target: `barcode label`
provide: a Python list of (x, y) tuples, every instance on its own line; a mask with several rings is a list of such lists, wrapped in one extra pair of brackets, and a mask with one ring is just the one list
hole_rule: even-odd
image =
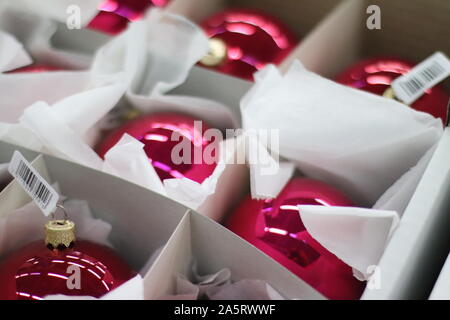
[(406, 74), (394, 80), (391, 85), (397, 98), (407, 104), (411, 104), (424, 94), (426, 90), (436, 85), (450, 75), (450, 61), (442, 52), (437, 52), (419, 64)]
[(8, 168), (9, 172), (30, 196), (43, 213), (47, 216), (53, 211), (55, 210), (59, 196), (57, 192), (52, 188), (28, 162), (19, 151), (15, 151)]

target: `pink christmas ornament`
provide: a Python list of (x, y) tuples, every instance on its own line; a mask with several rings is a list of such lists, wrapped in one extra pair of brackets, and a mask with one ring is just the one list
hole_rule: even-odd
[(89, 23), (88, 28), (110, 34), (115, 35), (123, 31), (127, 26), (130, 21), (135, 21), (141, 19), (149, 8), (153, 6), (164, 7), (170, 0), (105, 0), (100, 4), (99, 9), (100, 11), (96, 17)]
[(359, 281), (353, 276), (351, 268), (322, 246), (308, 233), (302, 222), (297, 205), (352, 206), (351, 202), (339, 191), (321, 181), (303, 178), (292, 179), (275, 199), (267, 200), (254, 200), (249, 196), (242, 201), (232, 215), (226, 225), (231, 230), (263, 251), (288, 269), (329, 299), (358, 299), (364, 290), (365, 284)]
[[(367, 59), (357, 63), (346, 70), (337, 77), (336, 81), (342, 84), (379, 95), (383, 95), (390, 98), (395, 98), (394, 93), (390, 86), (393, 80), (409, 72), (414, 66), (414, 64), (404, 60), (394, 58), (382, 57), (380, 58)], [(448, 114), (448, 104), (450, 97), (441, 85), (437, 85), (428, 90), (418, 99), (413, 103), (411, 107), (418, 111), (426, 112), (442, 120), (446, 125)]]
[(297, 44), (297, 40), (294, 34), (282, 23), (273, 17), (255, 10), (243, 9), (229, 9), (216, 14), (203, 21), (201, 25), (210, 39), (210, 52), (199, 62), (204, 66), (209, 67), (228, 74), (242, 78), (252, 80), (253, 78), (253, 73), (270, 63), (278, 64), (284, 59)]
[[(134, 137), (145, 145), (144, 149), (149, 159), (149, 164), (151, 163), (155, 169), (161, 180), (172, 178), (181, 178), (185, 177), (197, 182), (201, 183), (212, 174), (216, 166), (215, 159), (204, 160), (203, 155), (204, 148), (212, 142), (205, 139), (204, 134), (209, 127), (204, 123), (199, 121), (195, 126), (195, 119), (188, 116), (172, 113), (159, 113), (157, 114), (145, 115), (126, 123), (114, 131), (101, 142), (97, 149), (97, 153), (103, 158), (105, 153), (117, 143), (122, 137), (126, 133)], [(189, 161), (183, 161), (183, 163), (177, 164), (178, 160), (174, 159), (172, 153), (173, 148), (180, 144), (182, 141), (189, 142), (190, 148), (190, 154), (183, 156)], [(184, 137), (184, 139), (178, 139), (173, 140), (172, 136)], [(218, 156), (214, 153), (214, 158)]]

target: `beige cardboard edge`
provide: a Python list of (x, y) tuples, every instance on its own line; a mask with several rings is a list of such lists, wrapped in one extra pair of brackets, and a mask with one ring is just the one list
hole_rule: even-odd
[(365, 12), (364, 7), (365, 2), (360, 0), (343, 0), (341, 4), (327, 15), (293, 51), (280, 65), (281, 72), (286, 72), (294, 59), (299, 59), (306, 68), (325, 77), (329, 77), (334, 75), (344, 67), (357, 59), (359, 51), (359, 44), (361, 37), (361, 24), (363, 24), (363, 17), (360, 13)]
[(268, 283), (283, 296), (288, 299), (320, 300), (325, 298), (314, 289), (283, 266), (261, 251), (223, 226), (200, 214), (192, 212), (190, 219), (192, 255), (193, 259), (197, 262), (198, 272), (203, 275), (215, 273), (224, 268), (230, 269), (233, 282), (245, 279), (252, 279), (263, 280)]
[(190, 219), (191, 212), (189, 209), (184, 216), (148, 272), (144, 276), (144, 300), (153, 300), (165, 296), (174, 294), (176, 289), (176, 276), (178, 273), (187, 274), (192, 261), (191, 244), (190, 240), (191, 236)]
[[(17, 181), (15, 178), (5, 188), (0, 194), (0, 218), (21, 207), (22, 207), (31, 201), (31, 198), (25, 191)], [(46, 181), (50, 181), (50, 177), (43, 157), (42, 155), (38, 155), (33, 161), (29, 162)]]
[(439, 256), (446, 253), (440, 252), (441, 243), (448, 233), (448, 225), (442, 222), (447, 221), (450, 210), (450, 204), (447, 200), (450, 192), (450, 127), (447, 127), (442, 138), (409, 203), (400, 222), (384, 252), (378, 265), (380, 273), (380, 287), (372, 290), (366, 288), (362, 298), (367, 300), (378, 299), (424, 299), (427, 292), (432, 287), (433, 275), (441, 266)]
[(178, 14), (184, 16), (189, 19), (195, 22), (201, 21), (207, 17), (215, 11), (217, 11), (224, 6), (224, 0), (172, 0), (167, 7), (167, 11), (174, 14)]
[(450, 254), (449, 254), (433, 289), (429, 298), (431, 300), (450, 300)]
[(183, 218), (150, 269), (144, 277), (144, 299), (154, 299), (175, 294), (177, 273), (189, 277), (192, 262), (196, 260), (200, 274), (213, 274), (224, 268), (230, 268), (233, 282), (245, 279), (257, 279), (266, 281), (288, 299), (325, 299), (322, 295), (275, 261), (259, 250), (234, 234), (224, 227), (194, 211), (188, 211)]

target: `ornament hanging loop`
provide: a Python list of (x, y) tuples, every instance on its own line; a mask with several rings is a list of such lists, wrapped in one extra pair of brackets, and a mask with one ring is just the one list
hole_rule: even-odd
[(58, 209), (62, 210), (62, 211), (64, 214), (64, 223), (68, 221), (68, 214), (65, 208), (62, 204), (57, 204), (55, 209), (51, 214), (51, 216), (52, 220), (56, 220), (55, 217), (55, 215), (58, 210)]

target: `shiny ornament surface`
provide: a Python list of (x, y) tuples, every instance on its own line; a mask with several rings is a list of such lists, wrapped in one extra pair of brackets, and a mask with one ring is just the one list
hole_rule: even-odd
[(329, 299), (359, 299), (364, 289), (365, 284), (353, 277), (351, 268), (322, 246), (310, 236), (302, 222), (296, 205), (351, 206), (351, 202), (340, 192), (332, 187), (322, 182), (304, 178), (292, 179), (275, 199), (265, 200), (254, 200), (249, 196), (242, 201), (225, 225), (231, 230), (273, 258)]
[[(0, 261), (0, 299), (17, 300), (42, 300), (46, 295), (59, 294), (74, 296), (90, 296), (98, 298), (111, 291), (136, 275), (123, 260), (118, 257), (110, 248), (87, 241), (78, 240), (69, 248), (50, 250), (41, 239), (29, 244)], [(73, 278), (79, 275), (79, 286)]]
[[(352, 66), (337, 77), (336, 81), (342, 84), (379, 95), (384, 95), (390, 98), (394, 98), (393, 92), (390, 88), (392, 81), (398, 77), (407, 73), (415, 66), (408, 61), (392, 58), (374, 58), (362, 61)], [(440, 85), (436, 85), (414, 102), (411, 107), (416, 110), (426, 112), (441, 120), (446, 123), (448, 113), (447, 106), (450, 96)]]
[(100, 12), (91, 21), (88, 25), (88, 28), (109, 34), (115, 35), (123, 31), (127, 26), (130, 21), (135, 21), (140, 19), (144, 16), (146, 11), (152, 6), (163, 7), (170, 1), (168, 0), (104, 0), (99, 7)]
[[(145, 115), (126, 123), (114, 131), (106, 138), (101, 142), (97, 149), (97, 153), (103, 158), (106, 152), (116, 144), (122, 137), (126, 133), (137, 139), (144, 144), (144, 149), (149, 159), (149, 163), (152, 164), (161, 180), (173, 178), (181, 178), (185, 177), (197, 182), (201, 183), (212, 174), (216, 166), (216, 161), (205, 161), (203, 158), (203, 150), (212, 142), (205, 139), (204, 134), (209, 127), (203, 122), (201, 122), (201, 128), (195, 125), (195, 119), (191, 117), (174, 113), (156, 113), (158, 114)], [(179, 164), (175, 163), (172, 158), (172, 151), (175, 146), (179, 145), (182, 141), (188, 142), (191, 153), (185, 157), (190, 159)], [(178, 138), (172, 140), (172, 135)]]
[(7, 73), (37, 73), (54, 71), (62, 70), (59, 68), (47, 65), (41, 64), (33, 64), (31, 65), (30, 65), (13, 70)]
[(253, 73), (262, 68), (269, 63), (278, 64), (285, 58), (296, 45), (297, 41), (294, 35), (286, 26), (276, 19), (268, 15), (255, 10), (241, 9), (231, 9), (215, 14), (204, 21), (200, 24), (210, 39), (210, 51), (208, 55), (200, 61), (201, 65), (238, 77), (251, 80), (253, 79)]

